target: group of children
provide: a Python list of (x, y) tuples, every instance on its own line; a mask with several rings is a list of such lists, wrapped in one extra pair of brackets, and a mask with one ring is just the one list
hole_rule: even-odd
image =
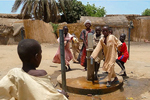
[[(126, 61), (129, 55), (128, 54), (126, 45), (124, 41), (125, 39), (126, 34), (125, 36), (125, 34), (121, 34), (120, 39), (120, 40), (115, 37), (115, 36), (111, 34), (113, 32), (111, 31), (110, 31), (108, 26), (104, 26), (102, 30), (102, 32), (104, 36), (101, 37), (96, 47), (91, 55), (91, 58), (94, 58), (96, 60), (99, 55), (99, 53), (103, 52), (104, 56), (104, 59), (103, 70), (107, 72), (108, 74), (108, 78), (107, 85), (105, 86), (110, 87), (111, 85), (111, 84), (115, 83), (119, 83), (119, 81), (114, 70), (115, 63), (116, 61), (119, 66), (120, 66), (122, 70), (119, 75), (126, 76), (126, 74), (124, 64)], [(119, 56), (116, 60), (117, 49), (119, 54), (118, 56)], [(114, 79), (112, 82), (111, 79), (114, 78)]]
[[(117, 83), (119, 82), (114, 70), (115, 62), (120, 66), (122, 70), (119, 74), (119, 75), (123, 76), (127, 76), (125, 69), (124, 63), (126, 62), (129, 56), (127, 49), (126, 43), (124, 42), (126, 37), (125, 33), (120, 35), (120, 40), (116, 38), (113, 34), (113, 31), (111, 27), (105, 26), (101, 29), (100, 25), (95, 28), (95, 32), (92, 28), (91, 30), (91, 22), (90, 20), (86, 20), (84, 24), (86, 28), (87, 29), (82, 30), (81, 35), (80, 33), (80, 38), (83, 42), (82, 49), (81, 47), (80, 51), (77, 61), (84, 67), (84, 71), (88, 70), (87, 69), (86, 48), (87, 50), (88, 44), (88, 33), (93, 33), (93, 45), (94, 50), (92, 54), (91, 53), (91, 58), (94, 58), (95, 60), (95, 79), (97, 79), (97, 75), (101, 60), (104, 60), (103, 69), (105, 71), (108, 73), (108, 80), (107, 85), (108, 87), (111, 86), (111, 83)], [(69, 63), (69, 62), (73, 57), (69, 47), (69, 44), (72, 40), (74, 36), (75, 35), (70, 35), (70, 33), (68, 33), (68, 29), (67, 26), (65, 26), (63, 27), (64, 31), (64, 35), (65, 51), (65, 58), (66, 66), (68, 66), (68, 68), (66, 67), (67, 70), (71, 70)], [(53, 60), (54, 63), (60, 63), (60, 46)], [(118, 51), (118, 57), (116, 60), (117, 53)], [(112, 80), (111, 82), (111, 78), (114, 78), (113, 82)], [(59, 39), (58, 40), (59, 42)]]
[[(56, 90), (51, 83), (50, 79), (45, 70), (38, 70), (36, 69), (39, 65), (41, 61), (42, 57), (42, 50), (40, 45), (36, 40), (30, 39), (25, 39), (20, 42), (19, 42), (17, 50), (18, 52), (19, 58), (21, 59), (22, 63), (22, 68), (15, 68), (9, 71), (7, 75), (3, 77), (0, 81), (0, 99), (9, 100), (7, 99), (24, 100), (56, 100), (67, 100), (68, 96), (66, 92), (62, 91), (61, 92)], [(103, 70), (107, 72), (108, 72), (108, 76), (107, 87), (110, 87), (112, 83), (117, 83), (119, 82), (114, 70), (115, 62), (120, 66), (122, 70), (119, 74), (119, 75), (126, 76), (126, 73), (124, 64), (127, 60), (129, 55), (127, 49), (126, 45), (124, 41), (126, 37), (125, 33), (120, 35), (120, 40), (116, 38), (113, 34), (113, 31), (108, 26), (104, 26), (101, 31), (101, 29), (100, 25), (95, 28), (95, 32), (90, 28), (91, 26), (91, 21), (87, 20), (84, 24), (86, 28), (81, 32), (80, 39), (83, 40), (83, 44), (78, 57), (78, 60), (81, 65), (84, 66), (84, 70), (87, 70), (86, 59), (86, 49), (88, 45), (88, 39), (87, 41), (88, 33), (93, 33), (93, 37), (94, 50), (92, 54), (91, 53), (91, 58), (95, 59), (95, 76), (96, 76), (100, 65), (100, 61), (104, 59)], [(66, 68), (67, 70), (71, 70), (69, 62), (70, 61), (72, 60), (73, 56), (70, 50), (69, 44), (73, 39), (74, 36), (68, 33), (68, 28), (69, 27), (65, 26), (63, 27), (64, 33), (65, 58)], [(56, 54), (53, 59), (54, 64), (55, 63), (59, 63), (61, 62), (60, 55), (60, 47), (59, 47)], [(116, 60), (116, 55), (118, 50), (118, 57)], [(110, 78), (114, 78), (113, 82)], [(60, 40), (58, 37), (58, 42), (60, 42)], [(103, 34), (100, 33), (102, 32)]]

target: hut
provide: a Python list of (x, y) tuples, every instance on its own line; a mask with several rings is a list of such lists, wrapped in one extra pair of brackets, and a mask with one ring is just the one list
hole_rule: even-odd
[(138, 17), (133, 20), (134, 27), (131, 31), (131, 39), (134, 41), (138, 41), (139, 42), (147, 40), (150, 41), (150, 27), (149, 29), (150, 25), (150, 16), (140, 16), (142, 17)]
[(52, 44), (57, 43), (57, 40), (55, 35), (54, 32), (52, 25), (48, 23), (46, 23), (41, 20), (25, 20), (23, 21), (24, 25), (25, 33), (25, 38), (30, 39), (34, 39), (41, 43), (48, 43)]
[[(23, 20), (19, 18), (21, 18), (20, 14), (0, 14), (0, 44), (4, 45), (13, 44), (18, 44), (18, 42), (25, 38), (30, 39), (34, 39), (40, 42), (41, 43), (57, 43), (56, 38), (53, 32), (53, 26), (52, 28), (51, 24), (43, 22), (44, 21), (36, 20)], [(25, 34), (22, 34), (23, 32)], [(21, 32), (22, 30), (22, 33)]]
[(17, 19), (4, 18), (0, 18), (0, 44), (6, 45), (7, 44), (17, 44), (22, 38), (21, 39), (21, 34), (18, 33), (20, 33), (22, 28), (23, 28), (23, 23), (20, 23), (21, 20)]

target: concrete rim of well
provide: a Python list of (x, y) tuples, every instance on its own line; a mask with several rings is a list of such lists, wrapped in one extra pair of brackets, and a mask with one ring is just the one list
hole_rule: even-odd
[[(97, 95), (109, 93), (113, 92), (119, 89), (121, 89), (121, 88), (123, 85), (123, 78), (121, 76), (117, 76), (119, 80), (119, 84), (112, 84), (111, 87), (107, 87), (106, 85), (106, 81), (107, 77), (106, 79), (107, 74), (103, 73), (104, 74), (99, 74), (98, 79), (99, 77), (99, 80), (94, 82), (95, 84), (92, 83), (92, 81), (88, 81), (86, 78), (87, 72), (84, 72), (80, 70), (73, 70), (75, 71), (70, 71), (66, 73), (66, 87), (68, 92), (77, 94), (86, 95), (90, 94), (95, 95)], [(62, 87), (62, 83), (61, 76), (60, 74), (57, 78), (58, 84), (59, 82), (60, 87)]]

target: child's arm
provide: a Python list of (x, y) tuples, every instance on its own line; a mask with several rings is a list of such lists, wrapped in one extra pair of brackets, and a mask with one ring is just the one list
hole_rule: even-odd
[(17, 96), (17, 88), (15, 84), (16, 84), (16, 79), (15, 81), (16, 78), (12, 75), (12, 71), (9, 71), (7, 75), (3, 77), (0, 81), (0, 100), (9, 100), (13, 98), (16, 98)]
[(64, 42), (64, 46), (66, 46), (69, 41), (70, 40), (65, 40)]
[(101, 40), (100, 40), (93, 52), (92, 51), (91, 58), (94, 58), (95, 59), (98, 55), (101, 49), (102, 49)]

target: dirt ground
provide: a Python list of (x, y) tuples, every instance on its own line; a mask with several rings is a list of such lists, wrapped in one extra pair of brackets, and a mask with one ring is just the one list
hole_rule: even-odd
[[(100, 99), (92, 99), (93, 98), (101, 98), (101, 99), (102, 100), (150, 100), (150, 53), (150, 43), (138, 42), (131, 42), (130, 53), (130, 58), (125, 65), (127, 73), (129, 77), (129, 78), (126, 79), (125, 78), (123, 87), (115, 92), (107, 94), (95, 96), (91, 96), (91, 97), (84, 95), (80, 95), (69, 93), (70, 97), (69, 96), (69, 100), (100, 100)], [(17, 45), (0, 45), (0, 79), (5, 75), (6, 75), (8, 71), (12, 68), (18, 67), (20, 68), (22, 63), (21, 62), (17, 54)], [(60, 64), (56, 64), (52, 63), (52, 60), (57, 50), (58, 46), (58, 44), (41, 44), (42, 46), (42, 60), (39, 69), (45, 69), (51, 77), (54, 84), (56, 84), (56, 80), (57, 76), (61, 73), (60, 71), (61, 69)], [(78, 64), (74, 64), (71, 60), (71, 68), (74, 69), (78, 68), (79, 69), (83, 69), (83, 67)], [(120, 73), (120, 69), (118, 65), (116, 63), (115, 69), (116, 73)]]

